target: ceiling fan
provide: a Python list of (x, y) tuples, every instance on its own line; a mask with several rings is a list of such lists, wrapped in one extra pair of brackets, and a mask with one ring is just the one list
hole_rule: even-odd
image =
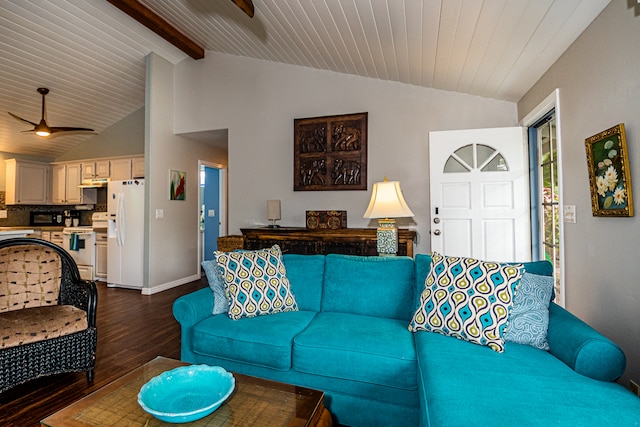
[(249, 17), (253, 18), (254, 14), (254, 4), (253, 6), (252, 0), (230, 0), (246, 13)]
[(68, 132), (94, 132), (94, 129), (74, 127), (51, 127), (46, 123), (45, 118), (46, 109), (45, 108), (45, 96), (49, 93), (49, 89), (45, 88), (38, 88), (37, 90), (42, 96), (42, 116), (40, 121), (38, 124), (22, 118), (9, 112), (8, 114), (20, 121), (33, 125), (34, 129), (22, 132), (34, 132), (38, 136), (43, 137), (47, 137), (55, 133)]

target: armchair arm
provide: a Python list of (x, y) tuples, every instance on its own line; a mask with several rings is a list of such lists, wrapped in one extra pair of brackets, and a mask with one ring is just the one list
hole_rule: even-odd
[(555, 303), (551, 303), (549, 309), (549, 319), (548, 340), (551, 353), (577, 372), (588, 377), (605, 381), (614, 381), (623, 374), (626, 364), (626, 357), (620, 347), (580, 319)]
[(86, 280), (65, 280), (63, 279), (61, 283), (60, 296), (60, 304), (68, 305), (72, 305), (87, 312), (88, 327), (96, 327), (97, 296), (97, 290), (95, 282)]

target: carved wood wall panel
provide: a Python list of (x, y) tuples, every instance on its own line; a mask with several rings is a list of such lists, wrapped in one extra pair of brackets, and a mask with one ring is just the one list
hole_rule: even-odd
[(294, 191), (341, 190), (367, 190), (367, 124), (368, 112), (355, 114), (294, 119)]

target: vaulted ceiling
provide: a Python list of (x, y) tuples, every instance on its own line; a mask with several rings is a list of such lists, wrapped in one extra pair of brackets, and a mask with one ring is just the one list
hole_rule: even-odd
[[(138, 0), (208, 52), (214, 51), (303, 66), (516, 102), (572, 43), (611, 0), (254, 0), (255, 17), (249, 18), (229, 0)], [(27, 154), (55, 158), (94, 136), (88, 135), (65, 135), (43, 139), (22, 131), (31, 128), (5, 114), (10, 112), (36, 123), (40, 120), (41, 97), (35, 90), (47, 86), (47, 121), (50, 126), (74, 126), (94, 128), (99, 133), (143, 106), (145, 97), (145, 56), (153, 51), (173, 63), (191, 59), (183, 52), (112, 5), (106, 0), (0, 0), (0, 152)]]

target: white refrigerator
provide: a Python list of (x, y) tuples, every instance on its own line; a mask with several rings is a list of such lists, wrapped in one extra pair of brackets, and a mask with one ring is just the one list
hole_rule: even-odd
[(107, 286), (112, 287), (119, 287), (135, 289), (141, 289), (143, 284), (144, 228), (144, 197), (145, 190), (144, 179), (134, 179), (136, 180), (110, 181), (108, 185), (107, 198), (108, 220), (107, 256)]

